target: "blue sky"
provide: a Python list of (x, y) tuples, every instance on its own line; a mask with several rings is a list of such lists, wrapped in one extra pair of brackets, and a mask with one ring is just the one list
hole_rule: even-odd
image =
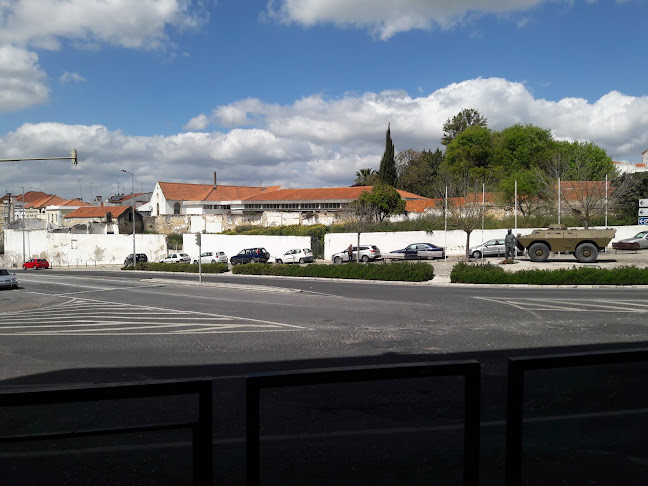
[(558, 139), (592, 141), (605, 148), (614, 160), (638, 162), (648, 146), (648, 97), (646, 93), (645, 30), (648, 2), (637, 0), (248, 0), (19, 0), (0, 3), (0, 158), (64, 156), (74, 147), (80, 152), (78, 168), (59, 162), (3, 163), (0, 167), (0, 191), (20, 192), (20, 186), (68, 197), (108, 195), (130, 191), (130, 177), (118, 169), (134, 171), (136, 191), (151, 191), (156, 181), (210, 183), (215, 169), (222, 184), (275, 184), (290, 187), (346, 186), (351, 184), (358, 169), (379, 166), (388, 122), (397, 151), (439, 147), (443, 123), (463, 108), (475, 108), (488, 118), (491, 129), (498, 130), (519, 122), (549, 128)]

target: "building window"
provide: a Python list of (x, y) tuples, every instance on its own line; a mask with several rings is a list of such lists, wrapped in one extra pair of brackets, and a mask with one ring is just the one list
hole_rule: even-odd
[(177, 201), (174, 205), (173, 214), (175, 215), (179, 215), (180, 213), (180, 203), (177, 203)]
[(156, 205), (156, 214), (159, 215), (160, 215), (160, 211), (159, 204), (158, 202)]

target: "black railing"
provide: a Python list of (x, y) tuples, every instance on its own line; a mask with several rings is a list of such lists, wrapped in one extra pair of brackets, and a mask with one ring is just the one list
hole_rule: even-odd
[(50, 432), (4, 436), (0, 437), (0, 443), (15, 443), (32, 441), (114, 435), (138, 432), (148, 432), (188, 428), (192, 429), (193, 455), (193, 484), (211, 485), (213, 481), (212, 424), (212, 410), (213, 402), (211, 377), (194, 380), (174, 380), (132, 383), (21, 391), (0, 392), (0, 407), (16, 407), (34, 405), (73, 403), (108, 400), (162, 397), (184, 395), (198, 395), (198, 415), (195, 421), (177, 421), (147, 425), (112, 427), (61, 432)]
[(369, 381), (448, 376), (464, 376), (464, 400), (465, 404), (464, 421), (464, 485), (477, 485), (479, 480), (480, 405), (480, 363), (472, 360), (451, 362), (419, 363), (321, 369), (257, 374), (248, 376), (246, 383), (246, 454), (247, 486), (258, 486), (260, 479), (260, 393), (261, 389)]
[(524, 385), (524, 378), (527, 371), (598, 365), (609, 365), (636, 362), (648, 361), (648, 349), (626, 349), (628, 350), (564, 354), (509, 358), (508, 363), (507, 405), (506, 474), (506, 486), (518, 486), (522, 484), (523, 419)]

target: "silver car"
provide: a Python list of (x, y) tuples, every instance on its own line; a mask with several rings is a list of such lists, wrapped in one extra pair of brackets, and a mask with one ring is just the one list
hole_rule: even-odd
[[(360, 261), (365, 263), (376, 260), (381, 258), (380, 249), (375, 245), (360, 245)], [(331, 258), (333, 263), (338, 264), (349, 261), (349, 254), (348, 249), (340, 252), (333, 254)], [(358, 260), (358, 246), (352, 246), (352, 258), (354, 262)]]
[(613, 248), (620, 247), (617, 249), (648, 249), (648, 231), (642, 231), (637, 234), (633, 237), (620, 240), (617, 242), (613, 243)]
[(0, 288), (11, 288), (18, 289), (18, 283), (16, 275), (11, 273), (6, 269), (0, 267)]
[(184, 253), (172, 253), (162, 260), (161, 263), (191, 263), (191, 258), (188, 254)]
[[(200, 258), (200, 264), (219, 263), (228, 263), (228, 258), (226, 254), (222, 251), (209, 251), (201, 253)], [(192, 263), (196, 264), (198, 263), (198, 259), (194, 259)]]
[(277, 264), (288, 263), (310, 263), (314, 262), (314, 258), (312, 250), (308, 248), (297, 248), (286, 251), (283, 255), (275, 257), (275, 261)]
[[(493, 239), (489, 240), (482, 244), (474, 246), (469, 249), (469, 255), (473, 258), (478, 259), (483, 257), (496, 256), (505, 256), (505, 239)], [(520, 251), (517, 247), (516, 252), (517, 255), (522, 255), (524, 251)]]

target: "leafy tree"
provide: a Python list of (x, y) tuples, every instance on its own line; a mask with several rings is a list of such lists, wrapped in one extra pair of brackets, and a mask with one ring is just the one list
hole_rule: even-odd
[(515, 172), (501, 180), (498, 188), (504, 203), (510, 208), (515, 208), (515, 186), (517, 181), (517, 206), (523, 217), (526, 219), (537, 214), (553, 197), (553, 191), (550, 190), (550, 183), (545, 173), (536, 167), (531, 169), (522, 169)]
[(550, 131), (536, 126), (516, 124), (501, 131), (493, 133), (493, 163), (502, 167), (508, 174), (521, 170), (532, 170), (536, 168), (545, 169), (555, 150), (555, 142)]
[[(560, 184), (560, 194), (557, 194), (566, 207), (587, 229), (594, 218), (602, 215), (605, 211), (606, 194), (609, 190), (604, 181), (607, 175), (609, 181), (616, 181), (618, 174), (611, 159), (604, 150), (591, 142), (558, 142), (556, 151), (549, 170), (552, 182), (556, 182), (558, 177), (565, 182)], [(608, 204), (610, 197), (608, 193)]]
[(480, 126), (472, 126), (463, 131), (447, 146), (444, 163), (442, 169), (457, 176), (469, 175), (475, 178), (483, 178), (487, 176), (492, 159), (492, 147), (491, 132), (488, 128)]
[(622, 174), (614, 184), (614, 188), (612, 193), (613, 205), (613, 209), (617, 217), (625, 224), (636, 224), (638, 215), (638, 200), (648, 198), (648, 172), (641, 172), (639, 173), (630, 173)]
[(373, 187), (371, 192), (363, 192), (352, 204), (352, 209), (360, 221), (373, 221), (382, 222), (386, 216), (394, 214), (404, 214), (406, 203), (401, 197), (397, 190), (391, 186), (380, 184)]
[(462, 109), (459, 113), (452, 118), (447, 120), (443, 127), (443, 131), (444, 133), (441, 142), (443, 145), (447, 146), (461, 133), (468, 128), (474, 126), (483, 127), (487, 127), (487, 119), (480, 114), (476, 109)]
[(390, 130), (390, 126), (389, 124), (386, 133), (386, 145), (384, 154), (380, 163), (379, 172), (378, 172), (380, 183), (388, 185), (395, 186), (397, 181), (397, 172), (395, 160), (395, 154), (394, 145), (391, 138)]
[(372, 185), (372, 180), (376, 178), (371, 176), (377, 175), (377, 173), (374, 169), (370, 168), (364, 168), (356, 172), (356, 178), (353, 185), (360, 186), (365, 186)]
[(427, 197), (435, 197), (435, 181), (438, 176), (441, 165), (444, 159), (443, 153), (437, 148), (434, 152), (425, 150), (409, 160), (407, 164), (403, 166), (397, 187), (403, 190)]

